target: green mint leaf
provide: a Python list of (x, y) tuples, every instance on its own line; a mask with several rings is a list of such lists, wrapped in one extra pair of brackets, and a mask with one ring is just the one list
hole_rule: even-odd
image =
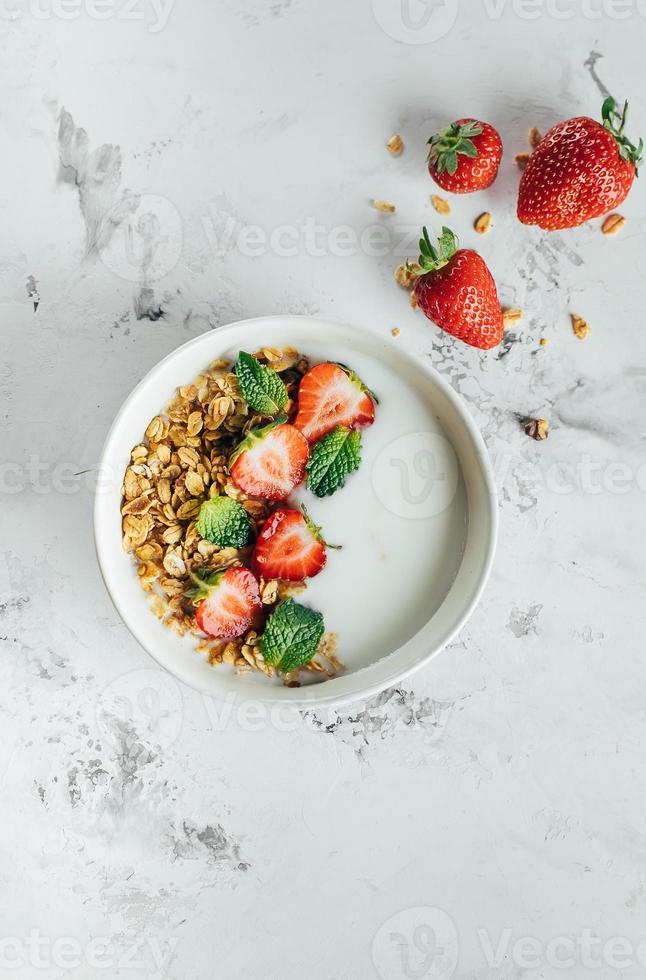
[(340, 426), (324, 436), (313, 446), (306, 466), (308, 487), (319, 497), (330, 495), (345, 484), (346, 476), (358, 468), (361, 460), (361, 439), (359, 431)]
[(266, 663), (285, 672), (290, 672), (310, 662), (316, 652), (325, 628), (322, 614), (299, 604), (290, 598), (278, 605), (268, 618), (264, 630), (259, 640), (260, 649)]
[(241, 548), (248, 544), (251, 534), (252, 527), (250, 519), (247, 513), (240, 503), (226, 496), (218, 496), (205, 501), (201, 506), (196, 526), (197, 530), (201, 537), (220, 548), (228, 547)]
[(234, 369), (236, 374), (241, 392), (245, 400), (254, 411), (267, 416), (273, 416), (280, 412), (286, 405), (288, 401), (288, 394), (284, 383), (277, 373), (270, 368), (262, 364), (254, 357), (248, 353), (241, 351)]

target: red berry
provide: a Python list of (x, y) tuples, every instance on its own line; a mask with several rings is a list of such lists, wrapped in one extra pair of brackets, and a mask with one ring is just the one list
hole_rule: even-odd
[(294, 424), (310, 442), (315, 442), (339, 425), (352, 428), (369, 425), (374, 421), (375, 413), (373, 398), (365, 386), (355, 373), (335, 363), (320, 363), (305, 374), (300, 383), (298, 395), (298, 411)]
[(262, 606), (257, 578), (246, 568), (235, 567), (213, 576), (199, 587), (204, 594), (196, 608), (196, 618), (200, 629), (210, 636), (222, 638), (233, 638), (243, 635), (251, 628), (260, 624)]
[(637, 148), (623, 136), (627, 106), (621, 115), (616, 111), (614, 100), (608, 98), (602, 107), (603, 125), (588, 117), (576, 117), (558, 124), (547, 132), (531, 155), (520, 182), (517, 212), (522, 223), (552, 230), (578, 226), (592, 218), (604, 215), (616, 208), (628, 194), (641, 159), (642, 140)]
[(320, 536), (320, 529), (313, 524), (306, 515), (296, 510), (281, 509), (274, 512), (265, 523), (258, 538), (252, 558), (252, 566), (256, 574), (266, 579), (280, 579), (290, 581), (300, 581), (306, 578), (315, 576), (324, 567), (327, 557), (326, 544)]
[(230, 471), (233, 482), (248, 495), (273, 500), (285, 500), (303, 479), (309, 452), (307, 440), (294, 425), (272, 423), (266, 427), (252, 430), (234, 452), (230, 461)]
[(429, 139), (428, 169), (432, 177), (444, 190), (455, 193), (468, 193), (483, 189), (491, 185), (496, 178), (503, 152), (502, 141), (497, 131), (490, 124), (469, 118), (458, 120)]
[(494, 279), (481, 256), (473, 250), (457, 248), (457, 240), (449, 229), (444, 228), (437, 249), (431, 245), (426, 228), (420, 244), (421, 252), (419, 262), (421, 269), (414, 286), (414, 293), (419, 307), (426, 316), (448, 333), (474, 347), (488, 349), (500, 344), (503, 334), (503, 319)]

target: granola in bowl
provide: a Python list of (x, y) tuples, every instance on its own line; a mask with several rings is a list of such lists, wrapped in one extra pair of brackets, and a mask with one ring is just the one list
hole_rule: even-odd
[(213, 664), (231, 664), (239, 674), (256, 670), (297, 687), (301, 670), (331, 678), (344, 668), (336, 653), (336, 634), (325, 631), (322, 614), (294, 600), (307, 589), (307, 580), (323, 568), (329, 547), (306, 509), (298, 510), (286, 503), (292, 490), (304, 481), (315, 496), (327, 496), (341, 487), (360, 461), (360, 428), (373, 422), (375, 397), (348, 367), (327, 362), (310, 368), (307, 358), (291, 347), (262, 349), (251, 355), (241, 351), (236, 363), (218, 359), (188, 384), (178, 388), (164, 410), (149, 422), (141, 442), (133, 448), (123, 479), (121, 512), (124, 549), (134, 556), (139, 583), (148, 596), (153, 614), (178, 635), (194, 635), (197, 650)]

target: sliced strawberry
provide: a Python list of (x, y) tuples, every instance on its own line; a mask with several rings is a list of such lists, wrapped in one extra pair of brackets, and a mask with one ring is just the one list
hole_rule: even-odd
[(235, 567), (220, 573), (215, 573), (200, 583), (194, 593), (194, 601), (197, 605), (196, 612), (197, 623), (202, 631), (211, 636), (221, 638), (234, 638), (242, 635), (254, 626), (259, 625), (262, 606), (257, 579), (247, 568)]
[(298, 395), (298, 411), (294, 424), (310, 442), (314, 442), (339, 425), (350, 427), (366, 426), (374, 422), (375, 412), (374, 400), (371, 394), (355, 373), (335, 363), (322, 363), (315, 366), (304, 375), (300, 383)]
[(282, 418), (262, 428), (253, 429), (233, 453), (229, 462), (231, 476), (238, 487), (251, 496), (260, 497), (272, 500), (285, 500), (297, 485), (302, 482), (309, 453), (309, 447), (306, 439), (293, 425), (284, 423)]
[(317, 575), (326, 563), (328, 546), (321, 536), (321, 529), (313, 524), (305, 510), (280, 509), (274, 512), (266, 522), (258, 538), (252, 558), (252, 566), (256, 574), (267, 579), (280, 579), (290, 581), (298, 581)]

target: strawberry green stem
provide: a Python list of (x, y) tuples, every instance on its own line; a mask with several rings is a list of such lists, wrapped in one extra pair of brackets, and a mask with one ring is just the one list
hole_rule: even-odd
[(361, 392), (366, 392), (378, 406), (379, 400), (375, 393), (366, 385), (355, 371), (342, 362), (333, 362), (345, 372), (352, 383), (358, 387)]
[(448, 263), (458, 249), (459, 245), (457, 237), (448, 227), (444, 226), (437, 245), (433, 247), (426, 226), (422, 230), (422, 237), (419, 242), (420, 252), (417, 268), (407, 262), (407, 269), (410, 275), (416, 278), (429, 272), (437, 271)]
[(477, 157), (477, 149), (471, 139), (483, 132), (482, 127), (475, 122), (470, 122), (462, 125), (455, 123), (433, 135), (427, 142), (430, 147), (428, 155), (428, 163), (440, 173), (447, 172), (451, 175), (456, 173), (458, 162), (458, 155), (461, 154), (473, 158)]
[(212, 572), (207, 569), (202, 569), (200, 574), (195, 574), (190, 568), (187, 575), (194, 584), (193, 588), (187, 590), (184, 594), (186, 598), (190, 598), (195, 606), (199, 605), (201, 601), (208, 597), (213, 586), (217, 585), (224, 572), (225, 569), (220, 569), (216, 572)]
[(335, 550), (342, 550), (342, 545), (335, 545), (331, 544), (324, 539), (322, 535), (322, 527), (315, 524), (311, 518), (305, 504), (301, 504), (301, 510), (308, 528), (316, 539), (328, 548)]
[(231, 454), (229, 458), (229, 467), (231, 467), (243, 452), (251, 449), (255, 444), (263, 439), (271, 430), (288, 421), (288, 416), (283, 414), (279, 416), (266, 425), (261, 427), (252, 428), (241, 442), (236, 447)]
[(601, 113), (604, 127), (617, 141), (621, 158), (632, 163), (637, 172), (642, 161), (643, 139), (639, 139), (639, 143), (636, 147), (624, 134), (629, 102), (625, 101), (621, 114), (617, 109), (615, 99), (610, 95), (603, 103)]

